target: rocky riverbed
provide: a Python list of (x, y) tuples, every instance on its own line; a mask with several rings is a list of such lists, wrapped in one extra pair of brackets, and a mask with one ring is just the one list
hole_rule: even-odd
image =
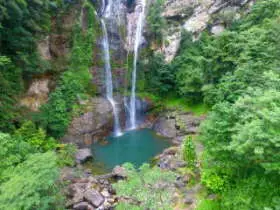
[[(92, 174), (92, 171), (83, 166), (83, 163), (92, 158), (91, 149), (83, 147), (77, 151), (76, 158), (76, 166), (72, 168), (67, 167), (62, 170), (61, 179), (66, 183), (68, 183), (65, 189), (65, 193), (67, 197), (67, 201), (66, 205), (68, 209), (79, 210), (89, 210), (94, 209), (105, 210), (113, 209), (122, 198), (118, 197), (111, 184), (121, 179), (126, 179), (126, 174), (125, 169), (120, 166), (116, 166), (111, 173), (100, 175)], [(176, 192), (174, 195), (174, 202), (182, 202), (184, 205), (195, 206), (196, 200), (195, 193), (190, 193), (190, 192), (199, 190), (202, 186), (195, 186), (195, 189), (191, 189), (187, 190), (187, 186), (193, 176), (188, 173), (181, 173), (182, 170), (187, 167), (187, 163), (182, 159), (182, 143), (185, 136), (197, 134), (199, 124), (206, 116), (195, 116), (191, 113), (187, 112), (183, 112), (176, 110), (168, 110), (152, 120), (143, 124), (152, 128), (158, 133), (171, 139), (175, 146), (169, 148), (165, 150), (159, 155), (155, 157), (155, 167), (159, 167), (163, 170), (169, 170), (174, 171), (177, 175), (176, 183), (174, 181), (174, 188)]]

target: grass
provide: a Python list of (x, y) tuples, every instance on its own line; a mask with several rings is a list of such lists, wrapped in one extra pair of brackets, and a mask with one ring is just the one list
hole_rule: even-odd
[(193, 114), (198, 116), (202, 115), (207, 114), (210, 109), (208, 106), (203, 103), (192, 104), (184, 99), (174, 95), (175, 94), (170, 94), (163, 98), (153, 94), (145, 92), (141, 92), (143, 93), (137, 93), (137, 96), (141, 98), (145, 98), (152, 101), (153, 103), (158, 104), (168, 109), (176, 109), (187, 112), (192, 112)]

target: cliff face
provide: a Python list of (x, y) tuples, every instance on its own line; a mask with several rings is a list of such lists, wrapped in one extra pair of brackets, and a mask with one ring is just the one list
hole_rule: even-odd
[[(254, 2), (253, 0), (165, 0), (164, 9), (161, 15), (166, 19), (168, 25), (164, 35), (164, 39), (163, 46), (156, 50), (164, 55), (166, 62), (171, 62), (180, 47), (180, 43), (183, 30), (191, 32), (194, 39), (198, 39), (202, 31), (208, 30), (214, 35), (218, 35), (235, 19), (239, 18), (248, 11)], [(97, 24), (102, 17), (106, 23), (108, 32), (110, 49), (111, 62), (113, 77), (114, 89), (116, 93), (123, 93), (129, 88), (131, 73), (130, 71), (131, 59), (133, 55), (133, 50), (137, 21), (140, 12), (135, 9), (142, 1), (113, 0), (107, 1), (97, 0), (93, 0), (96, 11), (95, 17)], [(55, 87), (48, 84), (55, 84), (49, 81), (55, 80), (59, 74), (67, 69), (68, 60), (71, 50), (73, 30), (75, 24), (81, 23), (83, 30), (86, 30), (88, 20), (82, 14), (87, 12), (82, 7), (84, 1), (78, 1), (66, 10), (53, 17), (51, 21), (51, 28), (50, 33), (38, 41), (38, 51), (43, 59), (50, 62), (53, 74), (53, 76), (48, 76), (47, 88), (43, 87), (41, 88), (50, 90)], [(95, 40), (93, 44), (94, 52), (93, 65), (90, 69), (93, 75), (93, 83), (96, 88), (97, 94), (101, 95), (105, 92), (104, 75), (104, 66), (102, 46), (102, 34), (101, 29), (97, 27)], [(30, 94), (29, 90), (22, 103), (32, 110), (38, 110), (41, 104), (46, 103), (48, 92), (43, 91), (41, 95), (39, 90), (37, 94)], [(142, 37), (141, 47), (149, 46), (149, 37)], [(35, 80), (29, 84), (29, 89), (39, 88), (37, 77)], [(149, 4), (156, 0), (147, 0), (147, 12), (149, 8)], [(106, 15), (102, 14), (106, 11)]]
[(194, 39), (198, 39), (201, 32), (207, 29), (214, 35), (219, 35), (229, 23), (235, 19), (239, 19), (242, 15), (248, 11), (255, 1), (253, 0), (184, 0), (166, 0), (165, 4), (165, 8), (162, 14), (168, 21), (168, 29), (165, 33), (165, 39), (166, 41), (161, 51), (164, 55), (167, 62), (170, 62), (174, 57), (179, 47), (182, 33), (182, 30), (185, 30), (193, 34)]

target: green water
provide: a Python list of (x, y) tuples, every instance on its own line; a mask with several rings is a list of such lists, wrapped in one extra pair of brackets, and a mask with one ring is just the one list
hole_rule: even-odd
[(113, 137), (111, 136), (107, 137), (107, 141), (106, 144), (102, 143), (94, 144), (92, 147), (94, 158), (94, 165), (102, 167), (104, 171), (108, 171), (112, 169), (117, 165), (120, 165), (126, 162), (130, 162), (138, 167), (144, 163), (151, 161), (153, 157), (162, 152), (163, 150), (171, 145), (170, 141), (163, 137), (156, 135), (155, 132), (149, 129), (142, 129), (140, 130), (135, 130), (126, 132), (125, 134), (119, 137)]

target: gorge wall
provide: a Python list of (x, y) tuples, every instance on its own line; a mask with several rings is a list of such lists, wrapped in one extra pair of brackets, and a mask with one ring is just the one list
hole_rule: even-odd
[[(90, 70), (92, 77), (92, 88), (94, 92), (86, 102), (79, 99), (80, 104), (86, 104), (84, 111), (73, 118), (68, 130), (68, 134), (63, 138), (66, 142), (80, 141), (85, 142), (92, 142), (97, 136), (101, 136), (108, 133), (112, 128), (112, 110), (106, 101), (102, 99), (106, 93), (104, 64), (102, 46), (102, 41), (103, 37), (101, 27), (100, 18), (102, 13), (109, 1), (94, 0), (90, 2), (94, 5), (95, 11), (94, 20), (89, 20), (87, 15), (88, 10), (84, 5), (84, 1), (79, 1), (70, 5), (68, 9), (58, 14), (52, 18), (50, 32), (38, 42), (38, 51), (43, 59), (50, 62), (52, 70), (50, 74), (41, 75), (34, 77), (28, 85), (27, 91), (25, 95), (21, 100), (21, 104), (27, 107), (32, 111), (38, 111), (41, 105), (48, 101), (48, 96), (56, 87), (59, 77), (67, 68), (73, 43), (74, 29), (77, 24), (81, 25), (83, 31), (87, 30), (90, 21), (95, 21), (95, 38), (92, 43), (93, 53), (92, 63)], [(190, 32), (193, 36), (194, 40), (199, 39), (201, 33), (206, 30), (217, 36), (234, 20), (239, 18), (248, 11), (254, 2), (254, 0), (179, 0), (165, 0), (164, 7), (161, 16), (165, 18), (167, 22), (167, 26), (163, 33), (163, 41), (161, 46), (152, 47), (152, 41), (148, 35), (150, 29), (146, 21), (144, 24), (144, 35), (140, 39), (140, 47), (152, 49), (155, 51), (163, 54), (166, 62), (171, 62), (175, 56), (180, 46), (180, 42), (184, 31)], [(130, 89), (134, 48), (139, 10), (135, 9), (141, 1), (116, 0), (111, 4), (109, 13), (104, 20), (106, 22), (111, 63), (112, 77), (115, 99), (120, 106), (121, 121), (124, 122), (125, 99), (123, 95), (129, 95)], [(145, 13), (149, 14), (149, 7), (157, 0), (148, 0)]]

